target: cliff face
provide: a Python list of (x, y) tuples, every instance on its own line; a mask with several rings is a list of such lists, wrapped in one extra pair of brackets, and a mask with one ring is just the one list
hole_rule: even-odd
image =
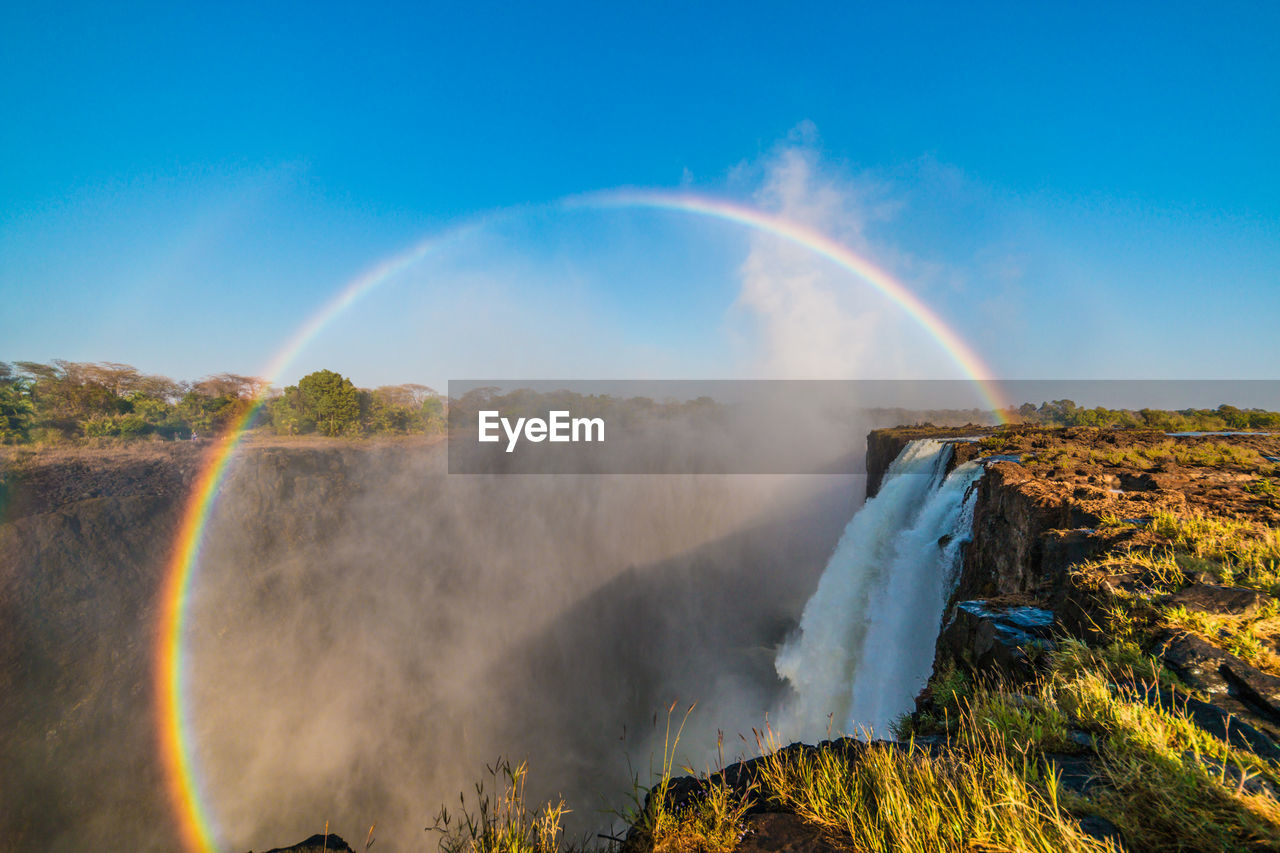
[[(1020, 460), (990, 462), (977, 488), (972, 540), (966, 547), (961, 576), (943, 618), (935, 657), (935, 672), (958, 669), (972, 673), (994, 670), (1021, 678), (1033, 674), (1031, 647), (1052, 648), (1064, 636), (1103, 646), (1122, 638), (1181, 678), (1193, 692), (1192, 702), (1210, 700), (1209, 719), (1235, 718), (1243, 728), (1266, 734), (1254, 747), (1262, 753), (1280, 755), (1280, 671), (1280, 641), (1263, 618), (1275, 590), (1262, 558), (1257, 573), (1234, 556), (1265, 545), (1280, 513), (1274, 490), (1280, 439), (1264, 436), (1170, 438), (1164, 434), (1073, 429), (1028, 431), (988, 442), (987, 452)], [(1240, 625), (1254, 625), (1249, 636), (1262, 645), (1249, 662), (1229, 653)], [(1225, 620), (1217, 636), (1205, 636), (1199, 627)], [(880, 446), (893, 448), (892, 436), (879, 438)]]
[(958, 593), (961, 597), (1026, 594), (1056, 600), (1061, 594), (1069, 566), (1089, 558), (1115, 543), (1097, 531), (1101, 515), (1073, 497), (1073, 490), (1069, 484), (1047, 482), (1036, 478), (1019, 463), (1004, 461), (991, 464), (979, 484), (975, 509), (973, 539), (967, 547)]
[[(231, 849), (261, 849), (315, 832), (317, 814), (360, 831), (366, 815), (394, 847), (418, 846), (433, 805), (454, 800), (497, 753), (528, 759), (536, 773), (528, 793), (535, 800), (561, 792), (573, 802), (624, 801), (632, 779), (620, 754), (649, 755), (653, 713), (679, 697), (696, 697), (710, 731), (684, 733), (712, 744), (720, 724), (748, 730), (779, 689), (770, 652), (794, 623), (854, 507), (853, 480), (829, 478), (508, 477), (448, 475), (441, 446), (316, 441), (245, 446), (233, 461), (209, 519), (185, 622), (187, 689), (205, 789)], [(178, 848), (157, 753), (153, 665), (158, 596), (182, 510), (208, 448), (186, 443), (47, 452), (10, 457), (0, 472), (0, 778), (0, 847), (54, 851), (86, 849), (109, 837), (113, 848), (162, 852)], [(582, 828), (599, 829), (585, 807)]]
[(894, 460), (911, 440), (930, 438), (954, 440), (954, 451), (948, 470), (979, 455), (980, 448), (968, 439), (984, 436), (993, 431), (992, 427), (969, 426), (952, 428), (923, 426), (919, 427), (901, 427), (873, 430), (868, 434), (866, 462), (867, 478), (867, 497), (872, 497), (877, 493), (885, 475)]
[[(151, 663), (159, 592), (184, 503), (209, 447), (185, 443), (160, 445), (140, 444), (113, 449), (44, 451), (12, 457), (0, 473), (0, 690), (0, 758), (6, 767), (6, 794), (0, 807), (0, 834), (16, 848), (71, 849), (113, 823), (103, 815), (128, 815), (129, 824), (153, 828), (127, 837), (132, 850), (172, 850), (162, 797), (163, 782), (156, 752)], [(368, 472), (368, 466), (354, 464), (351, 449), (266, 449), (246, 453), (231, 472), (234, 510), (219, 521), (241, 527), (263, 547), (322, 537), (354, 490), (353, 472)]]

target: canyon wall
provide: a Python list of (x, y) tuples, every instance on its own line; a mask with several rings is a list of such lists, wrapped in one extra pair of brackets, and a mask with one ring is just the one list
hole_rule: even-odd
[[(586, 476), (448, 476), (441, 446), (313, 442), (245, 447), (232, 463), (209, 520), (186, 621), (186, 676), (198, 778), (224, 848), (263, 849), (319, 831), (327, 820), (349, 837), (360, 837), (376, 821), (381, 848), (417, 848), (435, 810), (470, 787), (499, 754), (531, 761), (530, 796), (566, 795), (575, 809), (575, 831), (594, 831), (610, 821), (595, 810), (625, 805), (634, 770), (645, 776), (668, 705), (699, 702), (685, 732), (686, 760), (700, 764), (714, 754), (717, 729), (750, 733), (782, 688), (772, 668), (772, 651), (796, 620), (862, 490), (861, 480), (843, 477)], [(54, 451), (12, 458), (3, 468), (0, 507), (0, 761), (6, 768), (0, 819), (2, 846), (59, 851), (100, 845), (142, 851), (176, 848), (157, 750), (152, 663), (158, 594), (182, 509), (207, 450), (185, 443)]]

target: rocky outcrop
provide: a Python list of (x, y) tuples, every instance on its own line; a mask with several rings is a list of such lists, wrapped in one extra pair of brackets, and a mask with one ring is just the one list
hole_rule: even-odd
[[(1205, 507), (1269, 522), (1272, 509), (1245, 486), (1258, 480), (1242, 462), (1224, 467), (1195, 461), (1212, 453), (1194, 446), (1212, 439), (1182, 438), (1172, 452), (1164, 434), (1073, 429), (1016, 434), (980, 479), (972, 529), (956, 591), (948, 605), (936, 649), (935, 670), (996, 671), (1016, 679), (1033, 675), (1032, 659), (1060, 636), (1074, 636), (1102, 646), (1112, 641), (1104, 627), (1115, 599), (1149, 601), (1151, 607), (1180, 608), (1216, 618), (1249, 619), (1274, 606), (1272, 596), (1260, 590), (1222, 584), (1209, 572), (1188, 572), (1184, 584), (1170, 592), (1168, 577), (1159, 577), (1140, 560), (1125, 555), (1168, 545), (1146, 526), (1157, 512), (1183, 513)], [(1233, 723), (1240, 730), (1233, 740), (1262, 756), (1280, 757), (1280, 679), (1220, 647), (1223, 639), (1167, 629), (1143, 644), (1200, 697), (1153, 692), (1145, 698), (1168, 705), (1174, 701), (1209, 732), (1224, 737)], [(1170, 456), (1185, 455), (1189, 462), (1151, 461), (1152, 470), (1134, 470), (1152, 446), (1163, 446)], [(1106, 563), (1106, 574), (1085, 583), (1076, 571), (1091, 560)], [(1243, 445), (1261, 452), (1276, 440), (1249, 436)], [(891, 437), (877, 436), (876, 447), (892, 447)], [(1040, 454), (1057, 461), (1052, 466), (1034, 462)], [(1004, 457), (1032, 460), (1030, 466)]]
[[(916, 734), (910, 743), (833, 741), (815, 747), (793, 744), (785, 750), (826, 749), (844, 751), (855, 771), (866, 750), (924, 748), (965, 761), (967, 745), (954, 734), (959, 728), (992, 726), (1056, 779), (1060, 789), (1085, 797), (1085, 802), (1060, 803), (1085, 833), (1123, 849), (1171, 849), (1150, 844), (1123, 815), (1096, 808), (1129, 782), (1116, 776), (1118, 751), (1097, 719), (1055, 706), (1056, 720), (1041, 716), (1058, 681), (1030, 683), (1061, 650), (1056, 677), (1070, 679), (1075, 666), (1098, 677), (1078, 682), (1127, 705), (1177, 711), (1209, 737), (1252, 754), (1238, 766), (1189, 750), (1183, 758), (1238, 792), (1275, 796), (1279, 789), (1270, 773), (1258, 774), (1256, 761), (1280, 763), (1280, 678), (1258, 667), (1274, 668), (1275, 660), (1243, 650), (1259, 667), (1222, 648), (1232, 638), (1216, 627), (1274, 614), (1276, 606), (1269, 592), (1226, 584), (1232, 568), (1219, 565), (1219, 572), (1193, 570), (1206, 560), (1159, 562), (1150, 552), (1170, 545), (1171, 533), (1188, 511), (1207, 509), (1239, 519), (1272, 523), (1280, 469), (1249, 470), (1280, 455), (1280, 439), (1246, 437), (1245, 445), (1259, 454), (1212, 446), (1213, 439), (1081, 429), (1011, 431), (974, 441), (973, 431), (914, 428), (875, 431), (868, 436), (868, 496), (875, 495), (890, 465), (912, 439), (937, 438), (954, 442), (954, 464), (985, 457), (987, 470), (978, 482), (971, 541), (966, 544), (956, 589), (944, 612), (936, 642), (934, 679), (917, 700), (917, 712), (895, 729)], [(777, 805), (760, 801), (752, 785), (757, 759), (736, 764), (709, 779), (674, 779), (668, 792), (673, 806), (687, 804), (722, 783), (748, 802), (748, 825)], [(965, 691), (988, 675), (1000, 703), (1020, 720), (1035, 720), (1036, 734), (1009, 722), (976, 717), (962, 724), (946, 696), (965, 706)], [(1139, 602), (1124, 624), (1126, 645), (1108, 648), (1118, 637), (1108, 631), (1109, 610), (1120, 602)], [(1173, 630), (1156, 643), (1152, 633), (1169, 620), (1171, 611), (1210, 636)], [(786, 849), (792, 842), (780, 837), (767, 850)], [(769, 819), (796, 826), (794, 819), (779, 814)], [(1131, 660), (1153, 663), (1149, 674)], [(1163, 660), (1163, 670), (1138, 652)], [(1127, 838), (1103, 814), (1124, 825)]]
[(1196, 583), (1164, 598), (1162, 602), (1216, 615), (1254, 616), (1265, 606), (1274, 599), (1269, 595), (1260, 591), (1246, 588), (1226, 586), (1210, 583)]
[(950, 619), (943, 627), (938, 640), (938, 656), (958, 661), (967, 669), (973, 671), (997, 670), (1030, 675), (1031, 667), (1030, 655), (1053, 648), (1054, 613), (1042, 608), (977, 600), (957, 602)]
[(1058, 601), (1064, 593), (1068, 567), (1084, 561), (1117, 544), (1097, 531), (1101, 513), (1074, 499), (1070, 487), (1037, 479), (1018, 463), (1003, 461), (992, 463), (978, 485), (978, 497), (975, 505), (973, 537), (967, 548), (957, 596), (965, 598), (1026, 594)]
[(316, 834), (292, 846), (280, 848), (274, 848), (265, 853), (329, 853), (354, 853), (353, 849), (339, 836), (331, 833), (327, 835), (321, 834)]
[(980, 456), (983, 450), (973, 439), (989, 434), (993, 427), (971, 426), (943, 428), (929, 426), (913, 427), (903, 427), (873, 430), (868, 434), (866, 462), (867, 480), (867, 497), (875, 496), (890, 466), (910, 441), (925, 438), (938, 438), (954, 440), (955, 445), (954, 452), (948, 468), (948, 472), (957, 465)]
[(832, 844), (817, 827), (790, 813), (774, 812), (749, 815), (746, 819), (742, 837), (734, 853), (839, 853), (840, 848)]

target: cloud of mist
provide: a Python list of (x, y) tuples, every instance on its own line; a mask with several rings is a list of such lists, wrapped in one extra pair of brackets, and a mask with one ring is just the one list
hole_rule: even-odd
[(302, 838), (330, 819), (354, 836), (376, 821), (390, 850), (415, 846), (439, 804), (454, 804), (499, 754), (530, 761), (534, 797), (568, 796), (576, 830), (602, 829), (611, 822), (597, 808), (625, 806), (632, 764), (647, 783), (655, 721), (672, 701), (699, 704), (685, 733), (685, 755), (696, 764), (711, 758), (718, 728), (732, 735), (759, 725), (782, 685), (772, 671), (772, 653), (795, 619), (852, 507), (855, 489), (848, 478), (719, 476), (448, 476), (439, 450), (256, 454), (238, 462), (211, 528), (191, 618), (192, 706), (205, 789), (232, 848), (265, 847)]
[[(749, 253), (741, 268), (741, 289), (737, 304), (754, 318), (756, 345), (750, 370), (760, 377), (819, 379), (937, 377), (956, 376), (956, 368), (899, 305), (859, 277), (806, 248), (768, 233), (753, 233)], [(875, 236), (877, 227), (893, 220), (904, 204), (892, 183), (824, 161), (813, 125), (804, 123), (759, 163), (739, 168), (738, 180), (754, 186), (753, 200), (759, 207), (833, 238), (896, 277), (918, 273), (928, 278), (930, 265)]]

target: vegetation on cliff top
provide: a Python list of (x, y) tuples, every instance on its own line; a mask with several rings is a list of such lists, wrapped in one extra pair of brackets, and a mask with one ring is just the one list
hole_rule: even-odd
[(396, 435), (431, 435), (474, 424), (479, 409), (500, 409), (510, 417), (546, 417), (551, 409), (569, 409), (582, 418), (608, 415), (611, 423), (624, 427), (647, 419), (677, 416), (697, 421), (717, 418), (722, 408), (708, 397), (676, 402), (637, 397), (622, 398), (601, 394), (479, 387), (450, 401), (427, 386), (413, 383), (365, 389), (335, 371), (319, 370), (282, 389), (269, 387), (263, 379), (223, 373), (193, 382), (178, 382), (163, 376), (147, 375), (125, 364), (57, 361), (47, 365), (32, 362), (0, 363), (0, 444), (50, 443), (90, 439), (182, 439), (217, 435), (246, 420), (250, 429), (283, 436), (316, 435), (350, 438)]
[(111, 363), (80, 363), (59, 360), (47, 365), (33, 362), (0, 363), (0, 443), (50, 442), (82, 438), (185, 438), (220, 433), (246, 417), (257, 404), (249, 425), (283, 435), (318, 434), (328, 436), (384, 435), (441, 432), (444, 428), (444, 402), (437, 393), (424, 385), (409, 384), (362, 389), (334, 371), (320, 370), (302, 378), (296, 386), (270, 390), (262, 379), (222, 373), (193, 382), (178, 382), (163, 376), (145, 374), (128, 365)]
[[(188, 382), (143, 373), (130, 365), (108, 362), (92, 363), (57, 360), (50, 363), (0, 361), (0, 444), (59, 441), (83, 438), (183, 438), (221, 433), (258, 406), (248, 425), (283, 435), (357, 436), (437, 433), (446, 430), (446, 409), (455, 408), (465, 424), (479, 406), (494, 404), (513, 415), (545, 415), (548, 408), (572, 402), (576, 414), (595, 417), (605, 410), (622, 424), (655, 414), (670, 414), (671, 404), (640, 398), (622, 400), (604, 395), (584, 395), (567, 392), (539, 393), (521, 390), (500, 394), (496, 388), (477, 388), (449, 404), (433, 388), (411, 383), (363, 389), (336, 372), (321, 369), (302, 378), (295, 387), (274, 388), (260, 378), (223, 373)], [(1044, 426), (1084, 426), (1171, 431), (1204, 430), (1267, 430), (1280, 428), (1280, 413), (1222, 405), (1212, 410), (1188, 409), (1179, 411), (1084, 408), (1067, 399), (1009, 408), (1001, 414), (1008, 422)], [(993, 412), (917, 411), (919, 417), (938, 422), (992, 419)], [(706, 397), (676, 405), (685, 415), (711, 412), (716, 404)], [(910, 415), (904, 410), (879, 410), (881, 414)]]
[(1041, 403), (1038, 407), (1030, 403), (1010, 407), (1003, 412), (1008, 422), (1051, 427), (1094, 427), (1110, 429), (1146, 429), (1175, 432), (1187, 431), (1266, 430), (1280, 428), (1280, 413), (1256, 409), (1242, 409), (1224, 404), (1215, 409), (1164, 410), (1145, 408), (1136, 410), (1080, 407), (1074, 401), (1065, 399)]

